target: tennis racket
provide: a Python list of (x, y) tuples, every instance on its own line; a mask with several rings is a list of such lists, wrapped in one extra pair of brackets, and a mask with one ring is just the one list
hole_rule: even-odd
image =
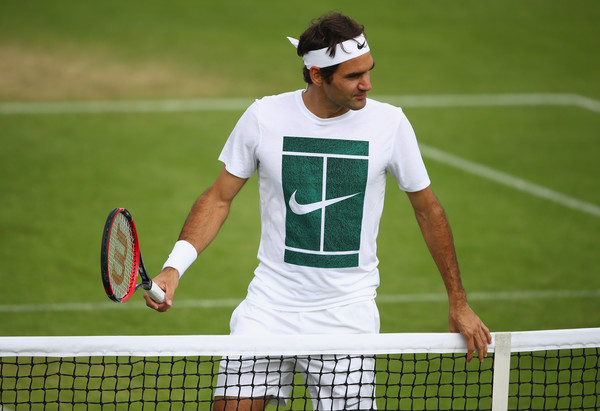
[[(115, 208), (110, 213), (104, 226), (101, 249), (101, 272), (103, 284), (108, 297), (115, 302), (124, 302), (130, 298), (137, 289), (144, 288), (153, 300), (160, 303), (165, 301), (165, 292), (149, 278), (142, 260), (136, 228), (132, 217), (128, 210), (121, 208)], [(139, 274), (141, 278), (141, 284), (137, 284)]]

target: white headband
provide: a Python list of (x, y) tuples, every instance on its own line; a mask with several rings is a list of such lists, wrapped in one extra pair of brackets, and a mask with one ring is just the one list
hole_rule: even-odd
[[(334, 58), (329, 55), (328, 48), (324, 48), (316, 50), (311, 50), (302, 56), (306, 67), (309, 69), (314, 66), (322, 68), (336, 65), (365, 54), (370, 51), (364, 33), (352, 39), (350, 39), (336, 45), (336, 50)], [(299, 40), (289, 37), (286, 38), (297, 48), (298, 46)]]

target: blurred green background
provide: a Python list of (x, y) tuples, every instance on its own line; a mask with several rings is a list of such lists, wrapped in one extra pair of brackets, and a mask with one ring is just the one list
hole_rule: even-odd
[[(255, 177), (242, 190), (220, 235), (182, 279), (173, 309), (163, 315), (146, 309), (141, 294), (120, 305), (107, 301), (100, 279), (99, 256), (101, 230), (109, 210), (117, 206), (127, 207), (135, 217), (146, 267), (155, 274), (168, 255), (194, 199), (210, 185), (221, 167), (216, 158), (243, 109), (138, 113), (130, 111), (117, 112), (45, 114), (32, 108), (26, 115), (8, 109), (18, 103), (76, 102), (73, 107), (85, 107), (82, 102), (214, 98), (257, 98), (303, 87), (300, 61), (285, 36), (299, 36), (314, 18), (330, 10), (339, 10), (365, 25), (376, 64), (372, 77), (374, 97), (403, 100), (407, 96), (451, 96), (449, 104), (407, 104), (404, 109), (416, 130), (435, 189), (445, 207), (453, 229), (464, 282), (473, 307), (493, 331), (596, 327), (600, 324), (600, 219), (597, 214), (570, 208), (436, 159), (428, 149), (433, 148), (593, 205), (599, 208), (600, 54), (599, 1), (390, 1), (247, 2), (155, 1), (51, 2), (37, 1), (0, 1), (0, 283), (0, 335), (228, 334), (230, 315), (236, 302), (243, 298), (254, 269), (259, 236), (258, 203)], [(447, 312), (443, 284), (426, 249), (405, 195), (390, 181), (379, 241), (382, 283), (379, 296), (383, 332), (447, 332)], [(461, 96), (501, 96), (511, 95), (506, 104), (458, 104)], [(524, 104), (523, 97), (541, 95), (540, 104)]]

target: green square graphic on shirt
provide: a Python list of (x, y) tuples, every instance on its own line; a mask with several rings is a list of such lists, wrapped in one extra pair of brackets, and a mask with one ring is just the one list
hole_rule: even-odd
[(286, 210), (285, 262), (303, 266), (327, 268), (345, 268), (358, 266), (365, 191), (368, 175), (368, 141), (362, 141), (319, 138), (295, 137), (284, 137), (282, 165), (282, 181)]

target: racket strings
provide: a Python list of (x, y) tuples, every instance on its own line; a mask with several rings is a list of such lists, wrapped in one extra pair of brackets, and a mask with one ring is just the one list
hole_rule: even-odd
[(108, 253), (108, 258), (109, 264), (108, 269), (110, 282), (113, 293), (117, 298), (122, 299), (134, 291), (137, 279), (133, 275), (137, 269), (137, 261), (134, 238), (131, 227), (127, 219), (120, 212), (115, 218), (114, 222), (111, 228)]

